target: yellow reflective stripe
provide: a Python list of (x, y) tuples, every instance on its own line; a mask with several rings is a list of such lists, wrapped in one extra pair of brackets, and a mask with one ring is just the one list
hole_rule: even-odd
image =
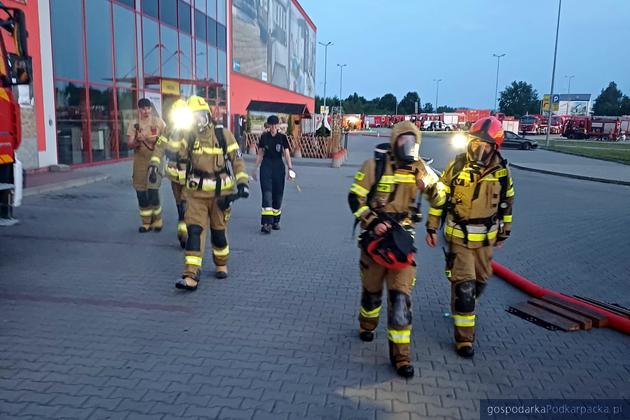
[(363, 172), (359, 171), (355, 174), (355, 180), (360, 181), (361, 181), (365, 178), (365, 174)]
[(153, 215), (160, 215), (162, 213), (162, 209), (161, 206), (159, 207), (158, 208), (153, 210)]
[(493, 181), (498, 182), (499, 180), (500, 179), (491, 176), (487, 176), (483, 178), (482, 177), (481, 181)]
[(228, 256), (229, 254), (229, 246), (224, 247), (226, 248), (218, 249), (213, 247), (212, 249), (213, 255), (218, 256)]
[(496, 171), (495, 171), (493, 175), (498, 178), (504, 177), (508, 175), (508, 170), (504, 168)]
[(236, 177), (236, 180), (241, 180), (243, 179), (248, 180), (249, 178), (249, 174), (248, 176), (247, 172), (238, 172), (235, 177)]
[(504, 215), (503, 217), (503, 221), (506, 223), (511, 223), (512, 221), (513, 216), (511, 215)]
[(383, 175), (379, 181), (381, 183), (390, 183), (390, 184), (395, 182), (395, 177), (392, 175)]
[(474, 327), (475, 325), (475, 315), (457, 315), (453, 314), (454, 325), (457, 327)]
[(282, 212), (281, 211), (280, 209), (272, 209), (273, 215), (276, 216), (280, 216)]
[(429, 210), (429, 215), (438, 216), (442, 216), (443, 212), (443, 209), (440, 209), (431, 207)]
[(193, 150), (193, 154), (197, 154), (198, 155), (202, 154), (219, 155), (223, 154), (223, 150), (220, 148), (212, 147), (208, 147), (204, 146)]
[(153, 214), (153, 210), (149, 209), (150, 210), (140, 210), (140, 216), (143, 217), (148, 217), (152, 215)]
[(367, 206), (362, 206), (355, 212), (352, 214), (357, 218), (359, 218), (365, 211), (369, 210), (369, 207)]
[(361, 197), (366, 197), (369, 192), (370, 191), (361, 186), (355, 183), (353, 184), (352, 185), (350, 191)]
[(392, 342), (398, 344), (410, 344), (411, 330), (396, 330), (388, 329), (388, 339)]
[(369, 311), (365, 309), (362, 307), (360, 307), (360, 316), (366, 318), (377, 318), (379, 317), (382, 306), (381, 306)]
[(152, 156), (150, 160), (151, 163), (159, 163), (157, 164), (161, 163), (161, 158), (156, 156)]
[(165, 170), (166, 174), (172, 177), (177, 178), (179, 173), (178, 169), (174, 167), (168, 166), (167, 166)]
[(189, 265), (194, 266), (201, 267), (202, 263), (202, 257), (196, 256), (192, 256), (189, 255), (185, 256), (185, 265)]
[(415, 183), (416, 179), (414, 175), (410, 174), (396, 174), (394, 177), (394, 182), (399, 183)]
[(394, 186), (393, 184), (389, 184), (379, 183), (377, 186), (377, 191), (380, 192), (386, 192), (388, 193), (393, 192), (394, 188)]
[[(497, 230), (496, 230), (486, 233), (488, 234), (482, 233), (468, 233), (468, 241), (478, 242), (483, 241), (487, 238), (492, 239), (496, 238), (497, 234)], [(451, 236), (455, 236), (453, 237), (464, 239), (464, 233), (461, 229), (450, 226), (445, 226), (445, 234)]]
[(262, 208), (261, 211), (261, 215), (266, 216), (273, 216), (274, 214), (274, 212), (272, 208)]
[(227, 152), (230, 153), (236, 151), (240, 149), (239, 145), (236, 143), (231, 143), (227, 148)]
[(177, 226), (177, 229), (178, 233), (183, 234), (187, 234), (187, 226), (185, 222), (179, 222)]
[[(209, 178), (205, 178), (203, 182), (202, 186), (200, 190), (206, 192), (215, 191), (216, 187), (216, 183), (215, 179)], [(221, 182), (221, 189), (230, 189), (234, 187), (234, 180), (231, 178), (224, 178)], [(198, 186), (193, 180), (189, 180), (188, 184), (185, 186), (189, 189), (195, 190), (199, 190)]]
[(508, 190), (506, 193), (506, 197), (513, 197), (515, 194), (514, 188), (513, 187), (509, 189)]

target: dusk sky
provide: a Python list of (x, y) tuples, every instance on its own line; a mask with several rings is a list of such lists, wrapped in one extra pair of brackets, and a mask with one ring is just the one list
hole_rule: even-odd
[[(339, 70), (337, 63), (349, 65), (344, 69), (343, 98), (355, 91), (369, 99), (392, 91), (400, 100), (407, 91), (418, 91), (423, 102), (435, 102), (435, 79), (442, 78), (439, 91), (439, 105), (493, 108), (497, 60), (492, 54), (507, 53), (501, 60), (499, 91), (513, 80), (523, 80), (532, 84), (541, 96), (550, 89), (558, 0), (464, 0), (450, 1), (428, 0), (299, 0), (301, 4), (317, 26), (317, 42), (333, 41), (334, 45), (328, 48), (328, 96), (339, 95)], [(630, 0), (563, 0), (556, 74), (555, 92), (566, 93), (568, 84), (567, 74), (576, 76), (571, 80), (571, 93), (591, 93), (595, 98), (610, 81), (615, 81), (624, 93), (630, 95)], [(318, 44), (316, 92), (322, 96), (324, 89), (324, 48)]]

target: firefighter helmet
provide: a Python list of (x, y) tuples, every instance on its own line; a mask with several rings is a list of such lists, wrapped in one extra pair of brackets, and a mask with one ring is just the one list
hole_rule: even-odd
[(210, 112), (210, 108), (206, 101), (202, 97), (198, 96), (191, 96), (188, 100), (187, 102), (188, 106), (192, 112), (203, 111)]
[(490, 117), (485, 117), (478, 120), (472, 125), (468, 133), (468, 135), (476, 138), (487, 143), (494, 144), (499, 148), (504, 140), (504, 131), (501, 123), (495, 116), (488, 116)]

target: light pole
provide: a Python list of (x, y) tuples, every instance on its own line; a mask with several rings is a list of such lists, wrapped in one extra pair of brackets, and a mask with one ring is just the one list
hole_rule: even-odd
[(332, 45), (334, 44), (330, 41), (326, 43), (319, 42), (319, 44), (325, 47), (325, 59), (324, 80), (324, 99), (323, 103), (324, 107), (324, 111), (326, 108), (326, 97), (327, 77), (327, 48)]
[(568, 79), (568, 87), (567, 94), (570, 94), (571, 88), (571, 79), (575, 77), (574, 75), (567, 75), (563, 76), (567, 79)]
[(439, 83), (444, 79), (433, 79), (434, 82), (436, 82), (436, 92), (435, 109), (435, 113), (437, 113), (438, 104), (439, 92)]
[(559, 0), (557, 22), (555, 43), (553, 64), (551, 86), (549, 100), (549, 110), (548, 123), (546, 133), (546, 146), (549, 147), (549, 135), (551, 130), (551, 126), (553, 110), (553, 98), (554, 90), (555, 74), (557, 54), (557, 50), (558, 42), (561, 11), (562, 0)]
[(506, 55), (504, 52), (503, 54), (497, 55), (498, 54), (493, 54), (493, 56), (497, 58), (497, 70), (496, 74), (495, 95), (495, 100), (494, 107), (495, 115), (497, 110), (498, 89), (499, 73), (500, 63), (500, 59)]
[(337, 64), (337, 65), (340, 69), (340, 83), (339, 102), (339, 113), (342, 114), (342, 96), (343, 76), (343, 68), (347, 66), (347, 64)]

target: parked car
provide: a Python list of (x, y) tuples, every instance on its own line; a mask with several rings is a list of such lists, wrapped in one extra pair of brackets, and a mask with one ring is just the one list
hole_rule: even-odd
[(538, 144), (536, 140), (529, 139), (510, 131), (505, 131), (505, 139), (502, 147), (507, 148), (513, 148), (518, 149), (529, 150), (538, 148)]
[(454, 131), (455, 129), (454, 125), (440, 121), (431, 121), (427, 120), (423, 122), (422, 126), (422, 130), (427, 131)]

